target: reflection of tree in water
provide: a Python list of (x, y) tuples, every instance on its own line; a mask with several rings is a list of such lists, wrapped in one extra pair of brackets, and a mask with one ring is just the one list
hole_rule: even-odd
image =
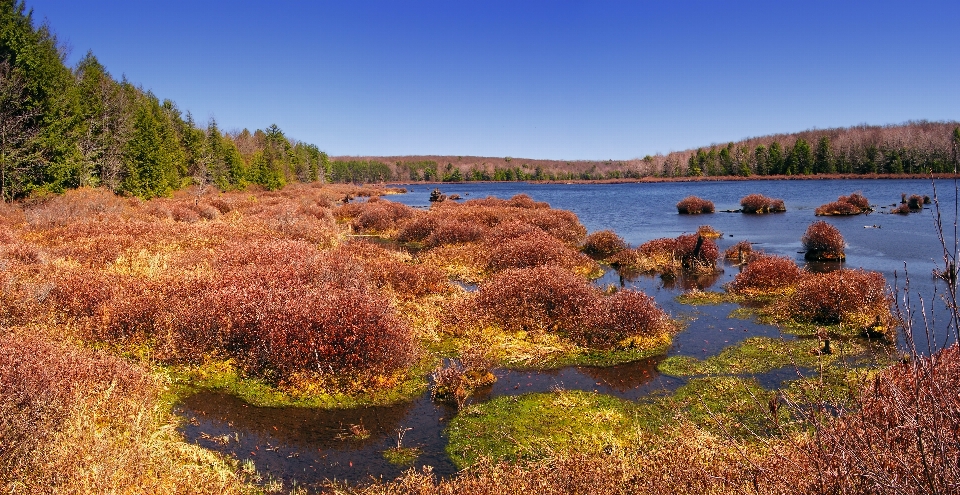
[[(289, 407), (256, 407), (228, 394), (204, 391), (184, 399), (183, 406), (187, 416), (197, 416), (223, 425), (223, 431), (205, 432), (211, 436), (229, 434), (235, 431), (242, 431), (276, 439), (290, 446), (297, 445), (324, 449), (352, 447), (361, 448), (374, 443), (379, 443), (387, 436), (394, 435), (396, 430), (415, 404), (410, 402), (387, 406), (341, 409), (320, 409)], [(358, 438), (350, 433), (351, 425), (360, 425), (369, 432), (368, 438)]]
[(659, 375), (656, 367), (663, 357), (659, 356), (620, 365), (605, 367), (579, 367), (578, 371), (586, 375), (620, 393), (624, 393), (650, 382)]
[(719, 281), (723, 273), (722, 271), (716, 271), (704, 274), (686, 273), (682, 272), (676, 275), (659, 275), (640, 272), (626, 268), (619, 268), (617, 272), (619, 276), (619, 283), (620, 287), (625, 287), (628, 282), (635, 282), (643, 278), (647, 278), (651, 280), (659, 278), (661, 286), (666, 289), (671, 290), (680, 289), (684, 290), (697, 289), (704, 290), (711, 287)]

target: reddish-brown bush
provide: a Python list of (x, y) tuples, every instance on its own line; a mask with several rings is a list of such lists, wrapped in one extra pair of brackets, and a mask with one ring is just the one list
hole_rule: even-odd
[(719, 258), (719, 249), (713, 240), (694, 234), (685, 234), (676, 238), (675, 243), (675, 255), (680, 261), (682, 266), (689, 269), (706, 268), (714, 268)]
[(748, 296), (761, 295), (780, 292), (790, 288), (805, 277), (805, 273), (801, 270), (793, 260), (784, 257), (764, 255), (753, 259), (735, 278), (728, 287), (731, 292)]
[(801, 239), (802, 243), (807, 251), (805, 255), (806, 259), (811, 260), (840, 260), (844, 259), (844, 240), (839, 230), (829, 223), (822, 221), (816, 221), (810, 225)]
[(708, 239), (719, 239), (724, 235), (719, 231), (709, 225), (702, 225), (698, 227), (696, 234)]
[(870, 208), (869, 200), (859, 193), (853, 193), (848, 196), (840, 196), (838, 199), (839, 202), (843, 202), (848, 203), (861, 209), (862, 210), (866, 210)]
[(853, 193), (848, 196), (840, 196), (836, 202), (829, 203), (822, 205), (815, 210), (815, 215), (820, 216), (849, 215), (855, 215), (871, 211), (869, 201), (865, 197), (858, 193)]
[(440, 220), (432, 230), (428, 237), (424, 240), (424, 244), (431, 247), (436, 246), (480, 241), (484, 236), (486, 229), (483, 225), (475, 223), (453, 220)]
[(439, 221), (436, 215), (431, 211), (430, 213), (417, 214), (414, 218), (404, 223), (397, 236), (397, 240), (402, 243), (419, 242), (423, 242), (437, 227)]
[(797, 492), (814, 493), (849, 493), (906, 494), (955, 493), (960, 485), (960, 448), (956, 429), (960, 421), (960, 354), (954, 345), (933, 355), (891, 367), (881, 372), (858, 393), (859, 410), (845, 411), (839, 418), (818, 422), (813, 441), (797, 446), (786, 476), (795, 479)]
[(887, 291), (885, 279), (880, 273), (857, 270), (842, 269), (808, 276), (796, 284), (796, 289), (789, 299), (790, 314), (798, 320), (826, 324), (843, 323), (854, 324), (861, 328), (875, 325), (885, 327), (889, 324), (891, 319), (889, 307), (892, 301)]
[(337, 208), (333, 213), (339, 219), (352, 218), (351, 224), (357, 231), (383, 232), (392, 230), (400, 227), (401, 222), (414, 216), (416, 211), (408, 206), (398, 203), (382, 200), (375, 196), (363, 203), (348, 203)]
[(894, 214), (898, 214), (907, 215), (912, 212), (908, 205), (904, 203), (905, 204), (901, 204), (895, 208), (890, 209), (888, 213)]
[(754, 255), (755, 257), (752, 244), (748, 241), (744, 240), (738, 242), (725, 250), (724, 255), (725, 259), (736, 261), (742, 263), (749, 261)]
[(782, 199), (776, 199), (767, 197), (760, 194), (751, 194), (741, 199), (740, 203), (742, 207), (741, 211), (744, 213), (757, 214), (777, 212), (782, 212), (787, 210)]
[(910, 210), (922, 210), (923, 206), (925, 202), (923, 197), (918, 195), (911, 195), (907, 201), (907, 205)]
[[(0, 482), (6, 486), (19, 486), (30, 492), (35, 489), (46, 490), (53, 487), (41, 485), (25, 488), (24, 482), (50, 483), (58, 476), (65, 477), (75, 473), (52, 473), (43, 471), (52, 461), (44, 450), (55, 444), (68, 416), (83, 407), (100, 409), (101, 418), (132, 420), (126, 400), (132, 399), (148, 413), (157, 393), (156, 384), (146, 373), (121, 359), (98, 352), (46, 341), (39, 337), (27, 334), (7, 335), (0, 336), (0, 445)], [(108, 397), (112, 400), (96, 400)]]
[(642, 292), (630, 290), (621, 290), (609, 296), (596, 296), (591, 304), (582, 310), (581, 325), (573, 327), (567, 334), (578, 344), (594, 348), (609, 349), (632, 337), (657, 337), (668, 333), (671, 329), (669, 317), (656, 303), (654, 299)]
[(715, 209), (713, 202), (694, 196), (688, 196), (676, 204), (679, 214), (690, 214), (713, 213)]
[(597, 264), (588, 257), (551, 236), (541, 231), (525, 236), (506, 240), (490, 247), (488, 262), (488, 269), (492, 271), (499, 271), (511, 268), (528, 268), (540, 266), (552, 266), (561, 267), (569, 271), (575, 270), (579, 267), (583, 267), (584, 271), (591, 271)]
[(468, 303), (467, 314), (482, 323), (496, 325), (506, 331), (565, 330), (576, 327), (581, 310), (588, 306), (596, 295), (596, 291), (583, 279), (561, 268), (546, 266), (534, 268), (511, 269), (498, 273), (482, 284)]
[(583, 251), (591, 255), (603, 257), (609, 257), (627, 248), (626, 242), (614, 232), (610, 230), (602, 230), (591, 234), (586, 237), (583, 247)]
[(825, 204), (820, 206), (815, 209), (815, 216), (832, 216), (855, 215), (861, 214), (864, 211), (859, 207), (847, 202), (842, 201), (838, 201)]

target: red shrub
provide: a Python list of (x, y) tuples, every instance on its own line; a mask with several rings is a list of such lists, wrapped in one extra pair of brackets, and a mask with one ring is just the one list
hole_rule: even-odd
[(0, 482), (11, 482), (32, 493), (31, 487), (22, 483), (40, 473), (48, 475), (47, 482), (55, 478), (51, 473), (42, 473), (49, 459), (45, 457), (43, 449), (56, 440), (56, 435), (64, 428), (64, 420), (78, 408), (97, 408), (109, 422), (113, 418), (125, 418), (132, 412), (117, 398), (129, 400), (149, 411), (158, 391), (155, 382), (147, 373), (119, 358), (85, 349), (46, 341), (30, 334), (12, 335), (0, 335), (0, 439)]
[(679, 214), (689, 214), (714, 213), (714, 206), (713, 202), (694, 196), (688, 196), (676, 204)]
[(571, 270), (581, 266), (590, 267), (596, 265), (591, 259), (556, 239), (541, 231), (527, 236), (506, 240), (495, 245), (490, 248), (488, 267), (491, 271), (499, 271), (511, 268), (528, 268), (540, 266), (556, 266)]
[(911, 211), (908, 205), (904, 203), (895, 208), (892, 208), (888, 213), (897, 214), (908, 215)]
[(815, 209), (815, 215), (819, 216), (856, 215), (860, 214), (864, 211), (853, 204), (841, 201), (829, 203), (820, 206)]
[(729, 260), (735, 260), (741, 262), (741, 263), (750, 260), (754, 253), (752, 245), (749, 241), (743, 240), (745, 241), (740, 241), (726, 249), (723, 256)]
[(364, 203), (348, 203), (336, 209), (333, 214), (339, 219), (353, 218), (351, 225), (358, 231), (382, 232), (392, 230), (399, 227), (401, 222), (414, 216), (415, 210), (409, 206), (389, 201), (380, 200), (375, 197)]
[(851, 323), (855, 318), (859, 325), (864, 327), (876, 323), (885, 325), (889, 323), (889, 307), (892, 301), (886, 289), (886, 281), (880, 273), (857, 270), (842, 269), (826, 273), (815, 274), (807, 277), (796, 285), (796, 290), (789, 300), (789, 305), (792, 316), (802, 321), (829, 324), (844, 322)]
[(445, 220), (437, 223), (430, 234), (424, 241), (425, 245), (432, 247), (447, 244), (455, 244), (480, 241), (483, 238), (486, 231), (484, 226), (476, 223), (453, 220)]
[(587, 236), (584, 242), (583, 249), (587, 254), (604, 257), (611, 256), (627, 248), (626, 242), (614, 232), (610, 230), (603, 230), (591, 234)]
[(509, 269), (495, 275), (483, 284), (469, 301), (467, 312), (482, 323), (494, 324), (507, 331), (549, 330), (572, 329), (577, 325), (580, 312), (592, 302), (598, 293), (584, 279), (558, 267), (538, 267), (521, 269)]
[(783, 200), (771, 198), (758, 194), (751, 194), (741, 199), (740, 203), (742, 207), (742, 213), (758, 214), (774, 212), (781, 212), (786, 211)]
[(671, 327), (667, 314), (658, 306), (653, 298), (639, 291), (625, 290), (617, 292), (610, 296), (597, 296), (590, 305), (585, 308), (581, 320), (583, 326), (575, 327), (568, 333), (575, 342), (588, 347), (608, 349), (627, 339), (638, 336), (653, 337), (659, 336), (670, 331)]
[(843, 202), (848, 203), (861, 209), (862, 210), (866, 210), (870, 208), (869, 200), (859, 193), (853, 193), (848, 196), (840, 196), (838, 199), (839, 202)]
[(835, 260), (844, 258), (844, 241), (842, 236), (838, 229), (829, 223), (822, 221), (816, 221), (810, 225), (801, 239), (803, 244), (807, 251), (805, 256), (807, 259), (820, 260)]
[(672, 257), (677, 248), (677, 243), (676, 239), (668, 238), (659, 238), (644, 243), (638, 248), (638, 252), (642, 255), (647, 256), (668, 255)]
[(862, 213), (871, 211), (869, 202), (865, 197), (858, 193), (854, 193), (849, 196), (840, 196), (837, 201), (820, 206), (815, 211), (815, 215), (820, 216), (845, 215), (856, 215)]
[(404, 243), (417, 242), (422, 242), (430, 236), (437, 227), (438, 223), (437, 217), (432, 212), (425, 214), (418, 214), (411, 220), (405, 223), (397, 235), (397, 240)]
[(714, 267), (719, 258), (719, 249), (714, 241), (695, 234), (685, 234), (676, 238), (675, 243), (675, 254), (684, 268), (693, 268)]
[(774, 256), (760, 256), (750, 262), (735, 278), (728, 287), (731, 292), (746, 295), (759, 295), (763, 293), (780, 291), (789, 288), (804, 278), (805, 274), (796, 264), (793, 260), (784, 257)]
[(922, 210), (923, 206), (925, 202), (923, 197), (918, 195), (911, 195), (907, 201), (908, 208), (912, 210)]

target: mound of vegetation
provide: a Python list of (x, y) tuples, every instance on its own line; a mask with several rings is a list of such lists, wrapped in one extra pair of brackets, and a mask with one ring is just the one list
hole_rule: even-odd
[(829, 203), (819, 206), (815, 211), (815, 216), (856, 215), (873, 211), (867, 199), (859, 193), (853, 193), (848, 196), (840, 196), (836, 202)]
[(845, 259), (844, 249), (845, 245), (842, 235), (836, 227), (824, 221), (817, 221), (810, 225), (801, 239), (803, 245), (806, 250), (805, 257), (808, 260), (825, 261), (833, 261)]
[(694, 196), (688, 196), (677, 203), (678, 214), (692, 214), (713, 213), (715, 208), (713, 202)]
[(607, 260), (612, 264), (619, 267), (640, 271), (644, 273), (657, 273), (663, 275), (675, 276), (682, 272), (703, 273), (711, 273), (717, 271), (717, 263), (720, 254), (719, 249), (713, 240), (698, 234), (686, 234), (673, 238), (662, 238), (649, 241), (635, 249), (622, 251)]
[(742, 198), (740, 202), (741, 206), (741, 212), (749, 214), (757, 214), (785, 212), (786, 208), (782, 199), (769, 198), (760, 194), (752, 194)]

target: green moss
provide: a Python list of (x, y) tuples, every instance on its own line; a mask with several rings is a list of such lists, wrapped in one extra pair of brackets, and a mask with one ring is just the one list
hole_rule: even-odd
[(421, 449), (414, 447), (409, 448), (399, 447), (393, 447), (383, 452), (383, 457), (392, 464), (405, 467), (413, 465), (421, 453)]
[(329, 387), (306, 387), (283, 388), (258, 378), (246, 376), (228, 361), (212, 361), (200, 366), (178, 366), (160, 367), (157, 372), (164, 375), (170, 385), (166, 399), (174, 402), (201, 389), (213, 389), (231, 394), (253, 405), (264, 407), (280, 407), (349, 408), (370, 405), (385, 405), (411, 400), (421, 395), (427, 388), (426, 372), (427, 360), (401, 376), (399, 382), (389, 387), (350, 387), (350, 391)]
[(694, 289), (694, 290), (688, 291), (676, 297), (677, 301), (683, 304), (692, 305), (716, 305), (727, 302), (725, 293), (710, 291), (703, 291)]
[(629, 402), (605, 395), (575, 391), (554, 392), (498, 398), (486, 403), (468, 407), (452, 421), (448, 429), (450, 441), (447, 450), (456, 464), (461, 467), (470, 466), (481, 456), (507, 460), (541, 458), (557, 450), (574, 447), (590, 451), (598, 451), (607, 446), (629, 444), (634, 436), (636, 422), (633, 418), (635, 406)]
[(734, 346), (728, 347), (715, 356), (702, 360), (685, 356), (673, 356), (661, 362), (658, 368), (662, 373), (675, 376), (761, 373), (786, 366), (794, 365), (802, 367), (811, 367), (821, 364), (833, 363), (838, 357), (855, 353), (862, 353), (865, 349), (856, 342), (835, 342), (831, 344), (833, 354), (821, 354), (822, 344), (818, 339), (806, 339), (790, 340), (762, 337), (754, 337)]
[(667, 441), (681, 422), (690, 423), (718, 435), (754, 440), (776, 434), (789, 418), (785, 407), (778, 411), (775, 422), (768, 409), (772, 393), (764, 389), (754, 380), (735, 377), (716, 377), (692, 380), (670, 396), (649, 399), (639, 404), (600, 394), (576, 391), (564, 391), (497, 398), (488, 402), (470, 406), (451, 421), (447, 431), (449, 436), (448, 453), (459, 467), (467, 467), (481, 457), (511, 460), (544, 458), (555, 452), (568, 449), (592, 452), (613, 448), (657, 448), (658, 441)]

